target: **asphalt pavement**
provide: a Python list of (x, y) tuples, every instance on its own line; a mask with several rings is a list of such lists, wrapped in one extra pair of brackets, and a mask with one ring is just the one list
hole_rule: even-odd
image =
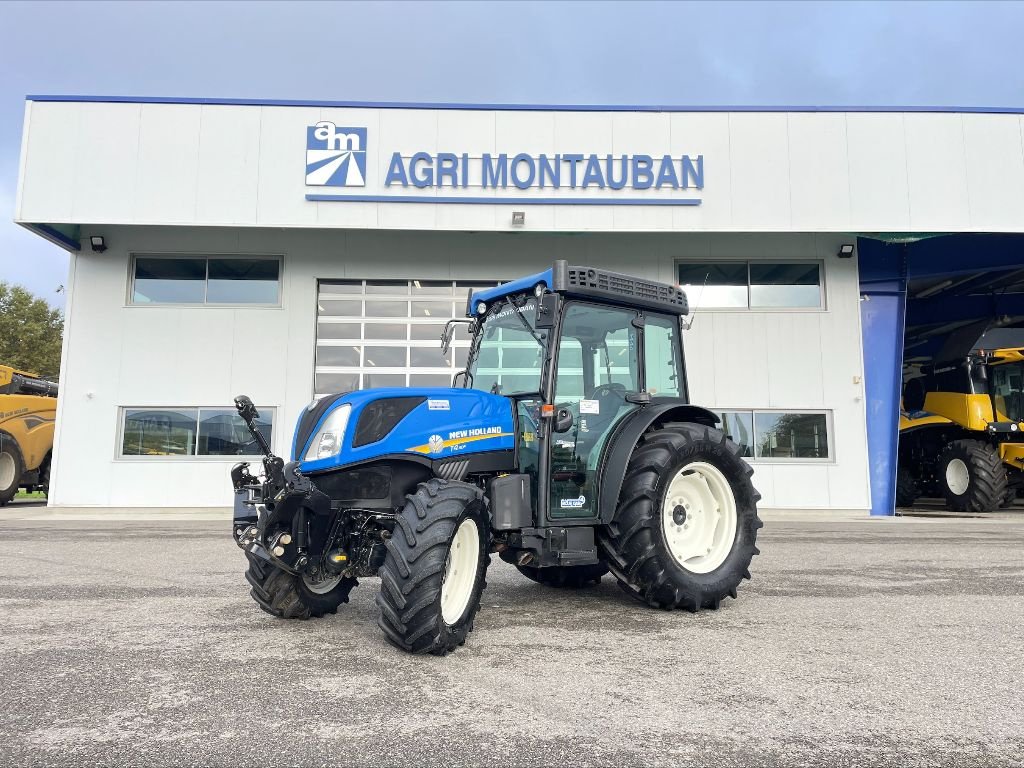
[(1024, 765), (1024, 521), (1001, 519), (802, 520), (799, 516), (769, 517), (752, 570), (755, 577), (717, 612), (671, 613), (645, 608), (622, 593), (609, 575), (595, 589), (563, 591), (534, 584), (494, 557), (482, 609), (468, 644), (446, 658), (406, 656), (387, 644), (375, 624), (376, 579), (364, 579), (337, 616), (305, 622), (280, 622), (261, 612), (247, 595), (242, 555), (230, 540), (227, 523), (198, 519), (24, 519), (9, 510), (0, 513), (0, 765), (150, 766), (307, 765), (708, 765), (939, 766)]

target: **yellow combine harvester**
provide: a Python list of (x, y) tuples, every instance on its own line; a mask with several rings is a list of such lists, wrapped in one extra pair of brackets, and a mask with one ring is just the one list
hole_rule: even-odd
[(48, 489), (57, 404), (57, 385), (30, 374), (0, 364), (0, 507), (12, 501), (20, 486), (29, 491)]
[(958, 511), (985, 512), (1011, 505), (1024, 481), (1024, 328), (989, 329), (979, 335), (977, 330), (951, 338), (932, 365), (922, 369), (922, 375), (905, 382), (900, 422), (899, 457), (896, 500), (898, 506), (910, 506), (919, 495), (944, 496), (949, 508)]

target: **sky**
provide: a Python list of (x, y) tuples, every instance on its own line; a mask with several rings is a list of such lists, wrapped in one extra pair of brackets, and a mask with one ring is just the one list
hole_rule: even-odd
[(591, 104), (900, 106), (913, 105), (1024, 107), (1024, 3), (949, 2), (715, 3), (657, 2), (496, 2), (336, 3), (213, 2), (7, 3), (0, 1), (0, 280), (18, 283), (61, 308), (68, 263), (67, 253), (12, 223), (26, 94), (56, 94), (454, 102)]

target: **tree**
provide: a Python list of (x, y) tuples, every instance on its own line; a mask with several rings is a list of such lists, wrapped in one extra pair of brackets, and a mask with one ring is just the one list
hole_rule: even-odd
[(38, 298), (22, 287), (0, 281), (0, 363), (53, 380), (57, 378), (60, 369), (62, 336), (64, 320), (61, 312), (52, 308), (44, 299)]

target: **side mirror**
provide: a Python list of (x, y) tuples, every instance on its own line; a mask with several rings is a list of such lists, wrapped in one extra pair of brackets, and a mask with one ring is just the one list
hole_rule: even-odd
[(554, 424), (552, 428), (555, 433), (563, 433), (569, 431), (574, 423), (573, 413), (567, 408), (559, 408), (555, 417)]

